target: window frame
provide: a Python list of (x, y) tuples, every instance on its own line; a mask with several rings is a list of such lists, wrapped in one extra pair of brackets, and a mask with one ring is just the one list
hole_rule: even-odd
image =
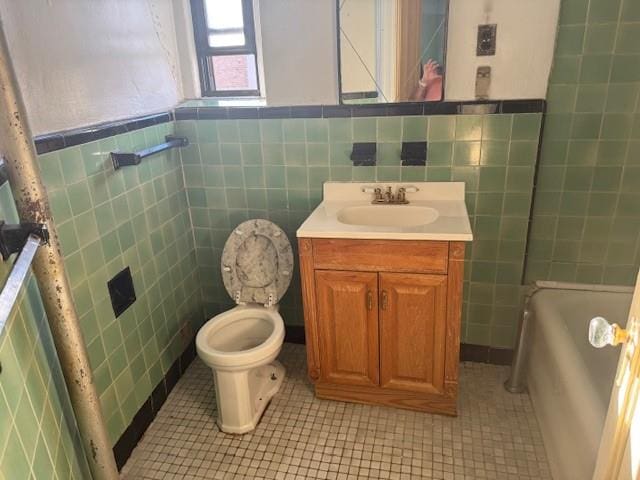
[[(260, 77), (258, 63), (258, 53), (256, 45), (255, 26), (253, 7), (253, 0), (242, 0), (245, 42), (245, 46), (210, 47), (208, 37), (213, 30), (207, 26), (205, 0), (190, 0), (194, 34), (195, 45), (202, 95), (204, 97), (234, 97), (247, 96), (260, 97)], [(251, 90), (216, 90), (215, 85), (215, 77), (214, 70), (210, 64), (210, 57), (227, 55), (254, 55), (257, 89)]]

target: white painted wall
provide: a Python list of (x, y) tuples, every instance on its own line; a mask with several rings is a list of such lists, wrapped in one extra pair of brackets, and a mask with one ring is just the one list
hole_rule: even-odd
[[(450, 0), (447, 53), (445, 99), (450, 100), (467, 100), (475, 98), (475, 81), (477, 66), (487, 65), (492, 67), (490, 99), (545, 98), (548, 80), (552, 62), (560, 4), (560, 0)], [(476, 57), (477, 25), (486, 23), (497, 23), (497, 47), (495, 56)]]
[(201, 97), (201, 88), (195, 42), (191, 9), (189, 0), (172, 0), (177, 50), (177, 60), (180, 71), (183, 98), (197, 98)]
[(39, 134), (165, 110), (174, 107), (183, 97), (178, 63), (172, 0), (0, 0), (0, 14), (7, 36), (12, 57), (34, 134)]
[(260, 21), (264, 75), (264, 81), (268, 105), (334, 104), (338, 103), (337, 64), (337, 43), (335, 2), (331, 0), (260, 0)]

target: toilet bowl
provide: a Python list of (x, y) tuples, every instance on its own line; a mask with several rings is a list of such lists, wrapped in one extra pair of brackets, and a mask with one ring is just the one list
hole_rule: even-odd
[(286, 291), (290, 283), (293, 265), (293, 253), (287, 237), (279, 227), (267, 220), (249, 220), (236, 227), (225, 244), (222, 257), (222, 274), (225, 287), (238, 306), (214, 317), (204, 324), (196, 336), (196, 348), (199, 356), (213, 371), (218, 414), (217, 423), (221, 430), (228, 433), (245, 433), (255, 428), (271, 398), (277, 393), (283, 381), (285, 373), (284, 367), (276, 360), (284, 340), (284, 322), (278, 311), (278, 302)]

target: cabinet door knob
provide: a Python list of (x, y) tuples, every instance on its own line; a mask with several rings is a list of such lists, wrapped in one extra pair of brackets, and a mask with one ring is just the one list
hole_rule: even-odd
[(372, 310), (373, 306), (373, 295), (371, 291), (369, 290), (366, 295), (367, 307), (368, 310)]
[(386, 290), (383, 290), (381, 293), (381, 308), (384, 310), (386, 310), (388, 301), (388, 296)]

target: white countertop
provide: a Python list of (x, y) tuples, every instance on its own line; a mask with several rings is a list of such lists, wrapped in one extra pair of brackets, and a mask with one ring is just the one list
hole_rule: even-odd
[[(325, 182), (323, 190), (323, 200), (297, 230), (297, 237), (318, 238), (383, 239), (415, 240), (468, 241), (473, 239), (464, 197), (464, 182)], [(381, 207), (399, 209), (409, 207), (428, 207), (438, 211), (438, 216), (433, 222), (419, 225), (405, 226), (388, 226), (356, 225), (344, 223), (338, 220), (338, 214), (343, 208), (360, 206)], [(387, 186), (391, 186), (394, 192), (400, 187), (416, 187), (419, 191), (406, 194), (409, 205), (390, 205), (386, 204), (372, 205), (373, 194), (361, 191), (366, 187), (380, 187), (384, 190)]]

